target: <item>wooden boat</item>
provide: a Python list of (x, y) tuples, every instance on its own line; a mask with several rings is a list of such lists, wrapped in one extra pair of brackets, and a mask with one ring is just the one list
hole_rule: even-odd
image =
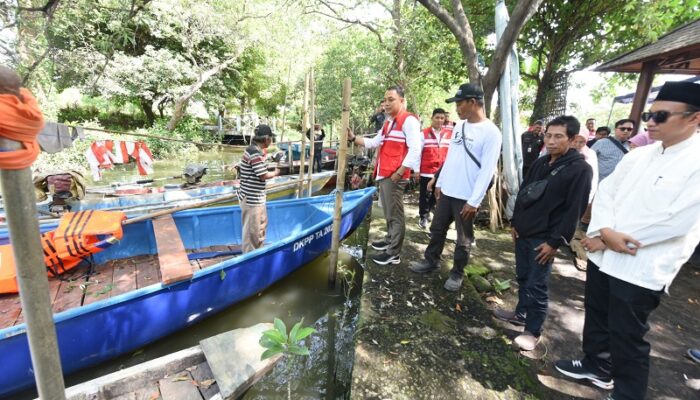
[[(163, 224), (160, 219), (143, 221), (125, 226), (122, 240), (92, 257), (96, 266), (92, 275), (86, 275), (88, 266), (74, 268), (59, 280), (49, 280), (63, 373), (69, 374), (131, 351), (188, 326), (263, 290), (327, 251), (331, 246), (334, 194), (301, 199), (274, 201), (267, 204), (269, 221), (266, 247), (235, 257), (241, 241), (240, 207), (235, 206), (194, 209), (173, 214), (171, 230), (156, 229)], [(0, 363), (6, 367), (0, 377), (0, 397), (33, 385), (34, 379), (26, 332), (18, 295), (3, 295), (0, 301)], [(344, 238), (358, 227), (370, 209), (374, 187), (344, 194), (340, 237)], [(183, 253), (192, 277), (168, 285), (173, 275), (172, 265), (182, 268)], [(0, 230), (0, 242), (7, 242), (7, 231)], [(163, 251), (169, 246), (177, 247), (179, 242), (182, 251)]]
[(260, 323), (251, 327), (232, 330), (203, 340), (197, 345), (88, 381), (66, 389), (66, 399), (77, 400), (144, 399), (157, 398), (163, 400), (180, 400), (185, 399), (216, 400), (237, 399), (267, 373), (281, 358), (281, 354), (261, 361), (261, 356), (265, 349), (258, 343), (264, 331), (273, 329), (273, 323)]
[[(71, 211), (94, 210), (116, 210), (125, 212), (127, 216), (131, 217), (161, 210), (225, 196), (234, 193), (239, 187), (238, 181), (222, 181), (215, 183), (187, 189), (164, 190), (153, 193), (126, 195), (111, 197), (100, 197), (86, 198), (79, 200), (68, 200), (67, 204), (71, 207)], [(267, 195), (268, 200), (290, 199), (295, 197), (299, 183), (298, 176), (279, 176), (270, 180), (268, 184)], [(335, 171), (323, 171), (319, 173), (312, 174), (312, 194), (320, 192), (335, 175)], [(49, 200), (37, 204), (40, 223), (55, 223), (57, 219), (48, 215), (49, 207)], [(0, 227), (4, 225), (4, 209), (0, 209)], [(308, 184), (305, 184), (302, 196), (308, 196)], [(230, 204), (237, 204), (237, 199), (227, 201)]]

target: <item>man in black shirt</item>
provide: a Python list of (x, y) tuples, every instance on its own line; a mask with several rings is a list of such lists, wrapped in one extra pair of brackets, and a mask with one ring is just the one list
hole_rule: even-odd
[(523, 161), (523, 180), (527, 175), (529, 168), (538, 157), (544, 143), (542, 132), (543, 120), (537, 120), (521, 137)]
[[(571, 240), (578, 222), (586, 208), (591, 186), (592, 170), (583, 157), (572, 145), (575, 137), (579, 132), (580, 124), (573, 116), (560, 116), (548, 123), (544, 137), (547, 154), (537, 159), (532, 165), (529, 173), (524, 180), (517, 197), (511, 222), (516, 256), (516, 274), (519, 287), (519, 301), (514, 311), (497, 309), (494, 313), (496, 317), (518, 325), (524, 325), (526, 330), (513, 341), (524, 351), (533, 350), (539, 342), (548, 307), (548, 279), (557, 248)], [(533, 189), (539, 187), (540, 191)]]
[[(322, 163), (323, 141), (325, 138), (325, 132), (319, 124), (314, 124), (314, 136), (313, 141), (314, 149), (313, 172), (320, 172), (322, 169)], [(311, 141), (311, 129), (308, 129), (306, 135)]]
[(374, 125), (374, 133), (379, 132), (382, 128), (386, 119), (385, 109), (384, 101), (382, 101), (376, 110), (375, 114), (373, 114), (369, 122)]

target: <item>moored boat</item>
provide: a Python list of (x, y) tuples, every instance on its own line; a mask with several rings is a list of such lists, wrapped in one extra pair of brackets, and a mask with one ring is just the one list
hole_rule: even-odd
[[(192, 324), (263, 290), (330, 249), (335, 195), (284, 201), (268, 202), (268, 246), (236, 257), (241, 235), (240, 207), (234, 206), (190, 210), (174, 214), (173, 219), (193, 270), (189, 279), (164, 285), (163, 265), (159, 267), (158, 252), (160, 245), (154, 222), (150, 220), (124, 226), (123, 240), (93, 256), (95, 273), (100, 279), (90, 279), (96, 275), (86, 275), (87, 267), (76, 268), (61, 280), (50, 281), (57, 335), (63, 371), (68, 374), (131, 351)], [(0, 296), (0, 309), (5, 311), (0, 317), (0, 359), (3, 365), (11, 366), (0, 377), (0, 397), (34, 384), (26, 332), (17, 295)], [(341, 224), (341, 239), (345, 237), (360, 225), (370, 208), (374, 188), (345, 193)], [(7, 232), (0, 232), (6, 241)]]

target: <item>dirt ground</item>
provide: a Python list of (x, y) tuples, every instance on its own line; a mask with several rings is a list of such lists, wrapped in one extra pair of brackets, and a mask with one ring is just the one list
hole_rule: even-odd
[[(451, 266), (455, 232), (450, 230), (440, 271), (425, 275), (414, 274), (407, 267), (409, 262), (421, 258), (429, 239), (427, 232), (419, 229), (415, 196), (406, 194), (407, 233), (400, 265), (380, 266), (367, 259), (355, 358), (351, 395), (353, 399), (603, 399), (608, 393), (593, 386), (565, 379), (551, 367), (555, 359), (579, 357), (583, 319), (583, 300), (585, 273), (574, 266), (574, 255), (567, 249), (561, 250), (554, 266), (550, 284), (550, 311), (543, 335), (544, 339), (535, 351), (521, 354), (513, 345), (511, 340), (519, 334), (518, 328), (491, 317), (490, 309), (497, 307), (513, 307), (517, 301), (517, 286), (515, 282), (513, 245), (508, 232), (491, 233), (478, 228), (470, 266), (490, 282), (511, 280), (511, 288), (498, 293), (493, 290), (479, 293), (467, 278), (460, 292), (450, 293), (441, 288)], [(684, 374), (691, 378), (700, 378), (700, 366), (684, 357), (687, 347), (700, 347), (700, 269), (686, 264), (651, 319), (651, 331), (646, 337), (652, 344), (652, 359), (648, 399), (700, 399), (700, 393), (685, 387)], [(369, 240), (379, 239), (386, 228), (381, 209), (374, 204)], [(367, 255), (375, 254), (370, 247)]]

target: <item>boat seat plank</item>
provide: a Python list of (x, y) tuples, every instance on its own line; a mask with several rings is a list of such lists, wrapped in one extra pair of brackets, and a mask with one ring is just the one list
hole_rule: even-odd
[(0, 295), (0, 329), (3, 328), (10, 327), (16, 324), (16, 322), (20, 316), (22, 308), (19, 296), (15, 294)]
[(193, 274), (193, 269), (187, 256), (187, 253), (172, 215), (167, 215), (153, 220), (153, 228), (156, 240), (162, 281), (166, 285), (190, 279)]
[(115, 262), (113, 268), (114, 268), (113, 277), (113, 288), (111, 292), (111, 297), (135, 290), (137, 288), (136, 275), (136, 267), (134, 263), (130, 262), (130, 260), (119, 260), (123, 262)]
[(106, 264), (98, 266), (93, 274), (88, 281), (89, 284), (86, 288), (83, 305), (87, 305), (95, 302), (101, 300), (111, 297), (111, 292), (114, 286), (113, 283), (114, 262), (112, 261)]
[(265, 360), (259, 360), (264, 350), (259, 343), (262, 333), (267, 330), (272, 329), (273, 325), (269, 323), (261, 323), (249, 328), (239, 329), (227, 332), (202, 340), (200, 344), (220, 391), (222, 398), (226, 399), (233, 398), (238, 398), (269, 371), (274, 367), (281, 355), (274, 356)]
[(87, 263), (83, 263), (77, 267), (72, 269), (60, 276), (59, 283), (59, 285), (56, 296), (52, 305), (53, 312), (58, 313), (68, 309), (81, 306), (84, 295), (83, 289), (80, 286), (85, 283), (89, 277), (86, 275), (89, 270), (89, 266)]
[(202, 363), (198, 364), (191, 369), (190, 372), (193, 378), (197, 383), (199, 387), (199, 390), (205, 399), (210, 399), (214, 396), (219, 393), (218, 386), (215, 381), (213, 383), (213, 374), (207, 362), (203, 361)]
[(148, 256), (139, 256), (131, 259), (135, 265), (136, 271), (136, 280), (137, 288), (140, 289), (159, 282), (160, 280), (160, 267), (159, 269), (157, 258), (154, 256), (146, 255)]
[(203, 398), (199, 391), (197, 386), (193, 383), (193, 378), (189, 372), (186, 371), (160, 380), (158, 383), (162, 400), (203, 400)]

